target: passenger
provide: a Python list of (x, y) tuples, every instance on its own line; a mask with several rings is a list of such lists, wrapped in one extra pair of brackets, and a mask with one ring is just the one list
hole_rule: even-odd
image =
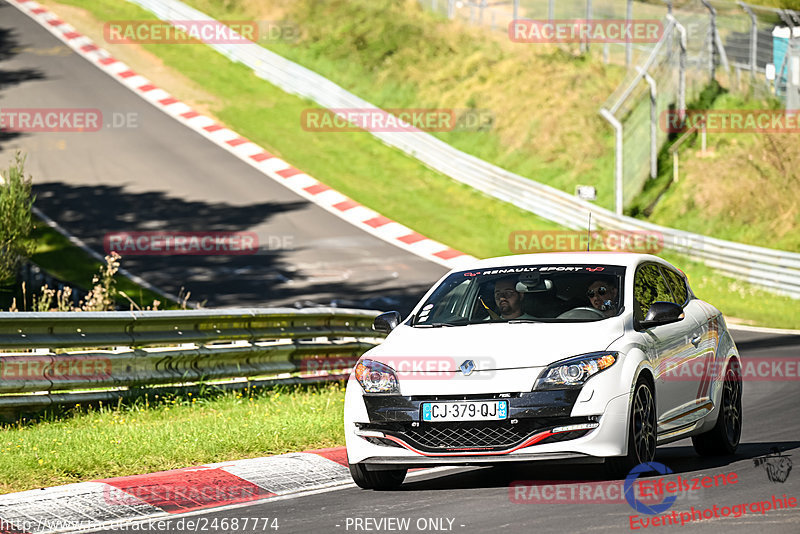
[(587, 291), (587, 295), (593, 308), (603, 312), (604, 317), (610, 317), (616, 315), (617, 311), (617, 297), (618, 291), (615, 284), (609, 280), (595, 280), (589, 287)]
[(501, 278), (495, 282), (494, 293), (495, 302), (500, 313), (500, 319), (507, 320), (536, 320), (536, 318), (528, 314), (523, 312), (522, 306), (525, 295), (515, 290), (517, 278), (513, 277)]

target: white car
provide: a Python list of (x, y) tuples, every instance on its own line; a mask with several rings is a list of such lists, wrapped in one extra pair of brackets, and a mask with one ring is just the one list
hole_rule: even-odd
[(701, 455), (732, 454), (738, 446), (742, 426), (740, 357), (720, 311), (695, 297), (683, 273), (657, 256), (638, 254), (591, 252), (521, 255), (480, 260), (464, 269), (450, 271), (427, 293), (404, 322), (396, 311), (377, 316), (373, 328), (390, 333), (383, 343), (364, 353), (352, 372), (346, 391), (344, 418), (347, 453), (353, 480), (364, 489), (390, 489), (401, 485), (409, 468), (444, 465), (480, 465), (541, 460), (605, 463), (614, 477), (623, 475), (640, 463), (652, 461), (656, 446), (691, 436), (696, 451)]

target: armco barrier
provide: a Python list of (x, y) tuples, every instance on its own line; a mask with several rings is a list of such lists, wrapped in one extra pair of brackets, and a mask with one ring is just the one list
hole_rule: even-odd
[(298, 310), (277, 309), (235, 309), (127, 312), (0, 312), (0, 396), (0, 408), (67, 402), (72, 398), (94, 399), (84, 393), (49, 395), (48, 402), (42, 403), (42, 394), (91, 388), (95, 397), (103, 399), (110, 388), (181, 384), (220, 379), (260, 377), (282, 373), (294, 373), (326, 367), (322, 365), (307, 365), (311, 361), (352, 361), (380, 341), (383, 335), (372, 331), (371, 324), (378, 312), (327, 308)]
[[(629, 217), (619, 215), (563, 192), (510, 172), (458, 150), (429, 134), (422, 132), (370, 132), (385, 143), (403, 151), (441, 173), (498, 199), (515, 205), (571, 229), (587, 228), (589, 212), (597, 226), (607, 229), (657, 232), (663, 236), (665, 249), (676, 251), (703, 262), (727, 275), (800, 299), (800, 254), (746, 245), (659, 226)], [(289, 93), (313, 100), (321, 106), (332, 109), (378, 109), (371, 104), (346, 91), (331, 81), (256, 44), (207, 44), (230, 59), (250, 67), (255, 74)], [(131, 0), (164, 21), (213, 21), (211, 17), (176, 0)]]

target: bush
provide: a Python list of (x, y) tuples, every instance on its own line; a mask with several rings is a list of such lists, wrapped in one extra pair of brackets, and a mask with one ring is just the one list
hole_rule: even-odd
[(17, 151), (14, 161), (5, 172), (0, 172), (0, 283), (7, 284), (14, 281), (18, 268), (32, 253), (34, 249), (34, 243), (30, 236), (32, 228), (31, 210), (34, 199), (31, 192), (32, 184), (31, 177), (24, 177), (24, 166), (25, 158)]

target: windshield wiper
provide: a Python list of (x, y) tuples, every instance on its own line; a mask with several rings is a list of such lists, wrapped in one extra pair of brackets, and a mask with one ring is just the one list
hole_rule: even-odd
[(440, 327), (450, 327), (463, 326), (469, 324), (469, 321), (465, 319), (464, 322), (458, 321), (460, 322), (454, 322), (450, 323), (446, 322), (440, 322), (421, 324), (415, 324), (414, 327), (433, 327), (431, 328)]

